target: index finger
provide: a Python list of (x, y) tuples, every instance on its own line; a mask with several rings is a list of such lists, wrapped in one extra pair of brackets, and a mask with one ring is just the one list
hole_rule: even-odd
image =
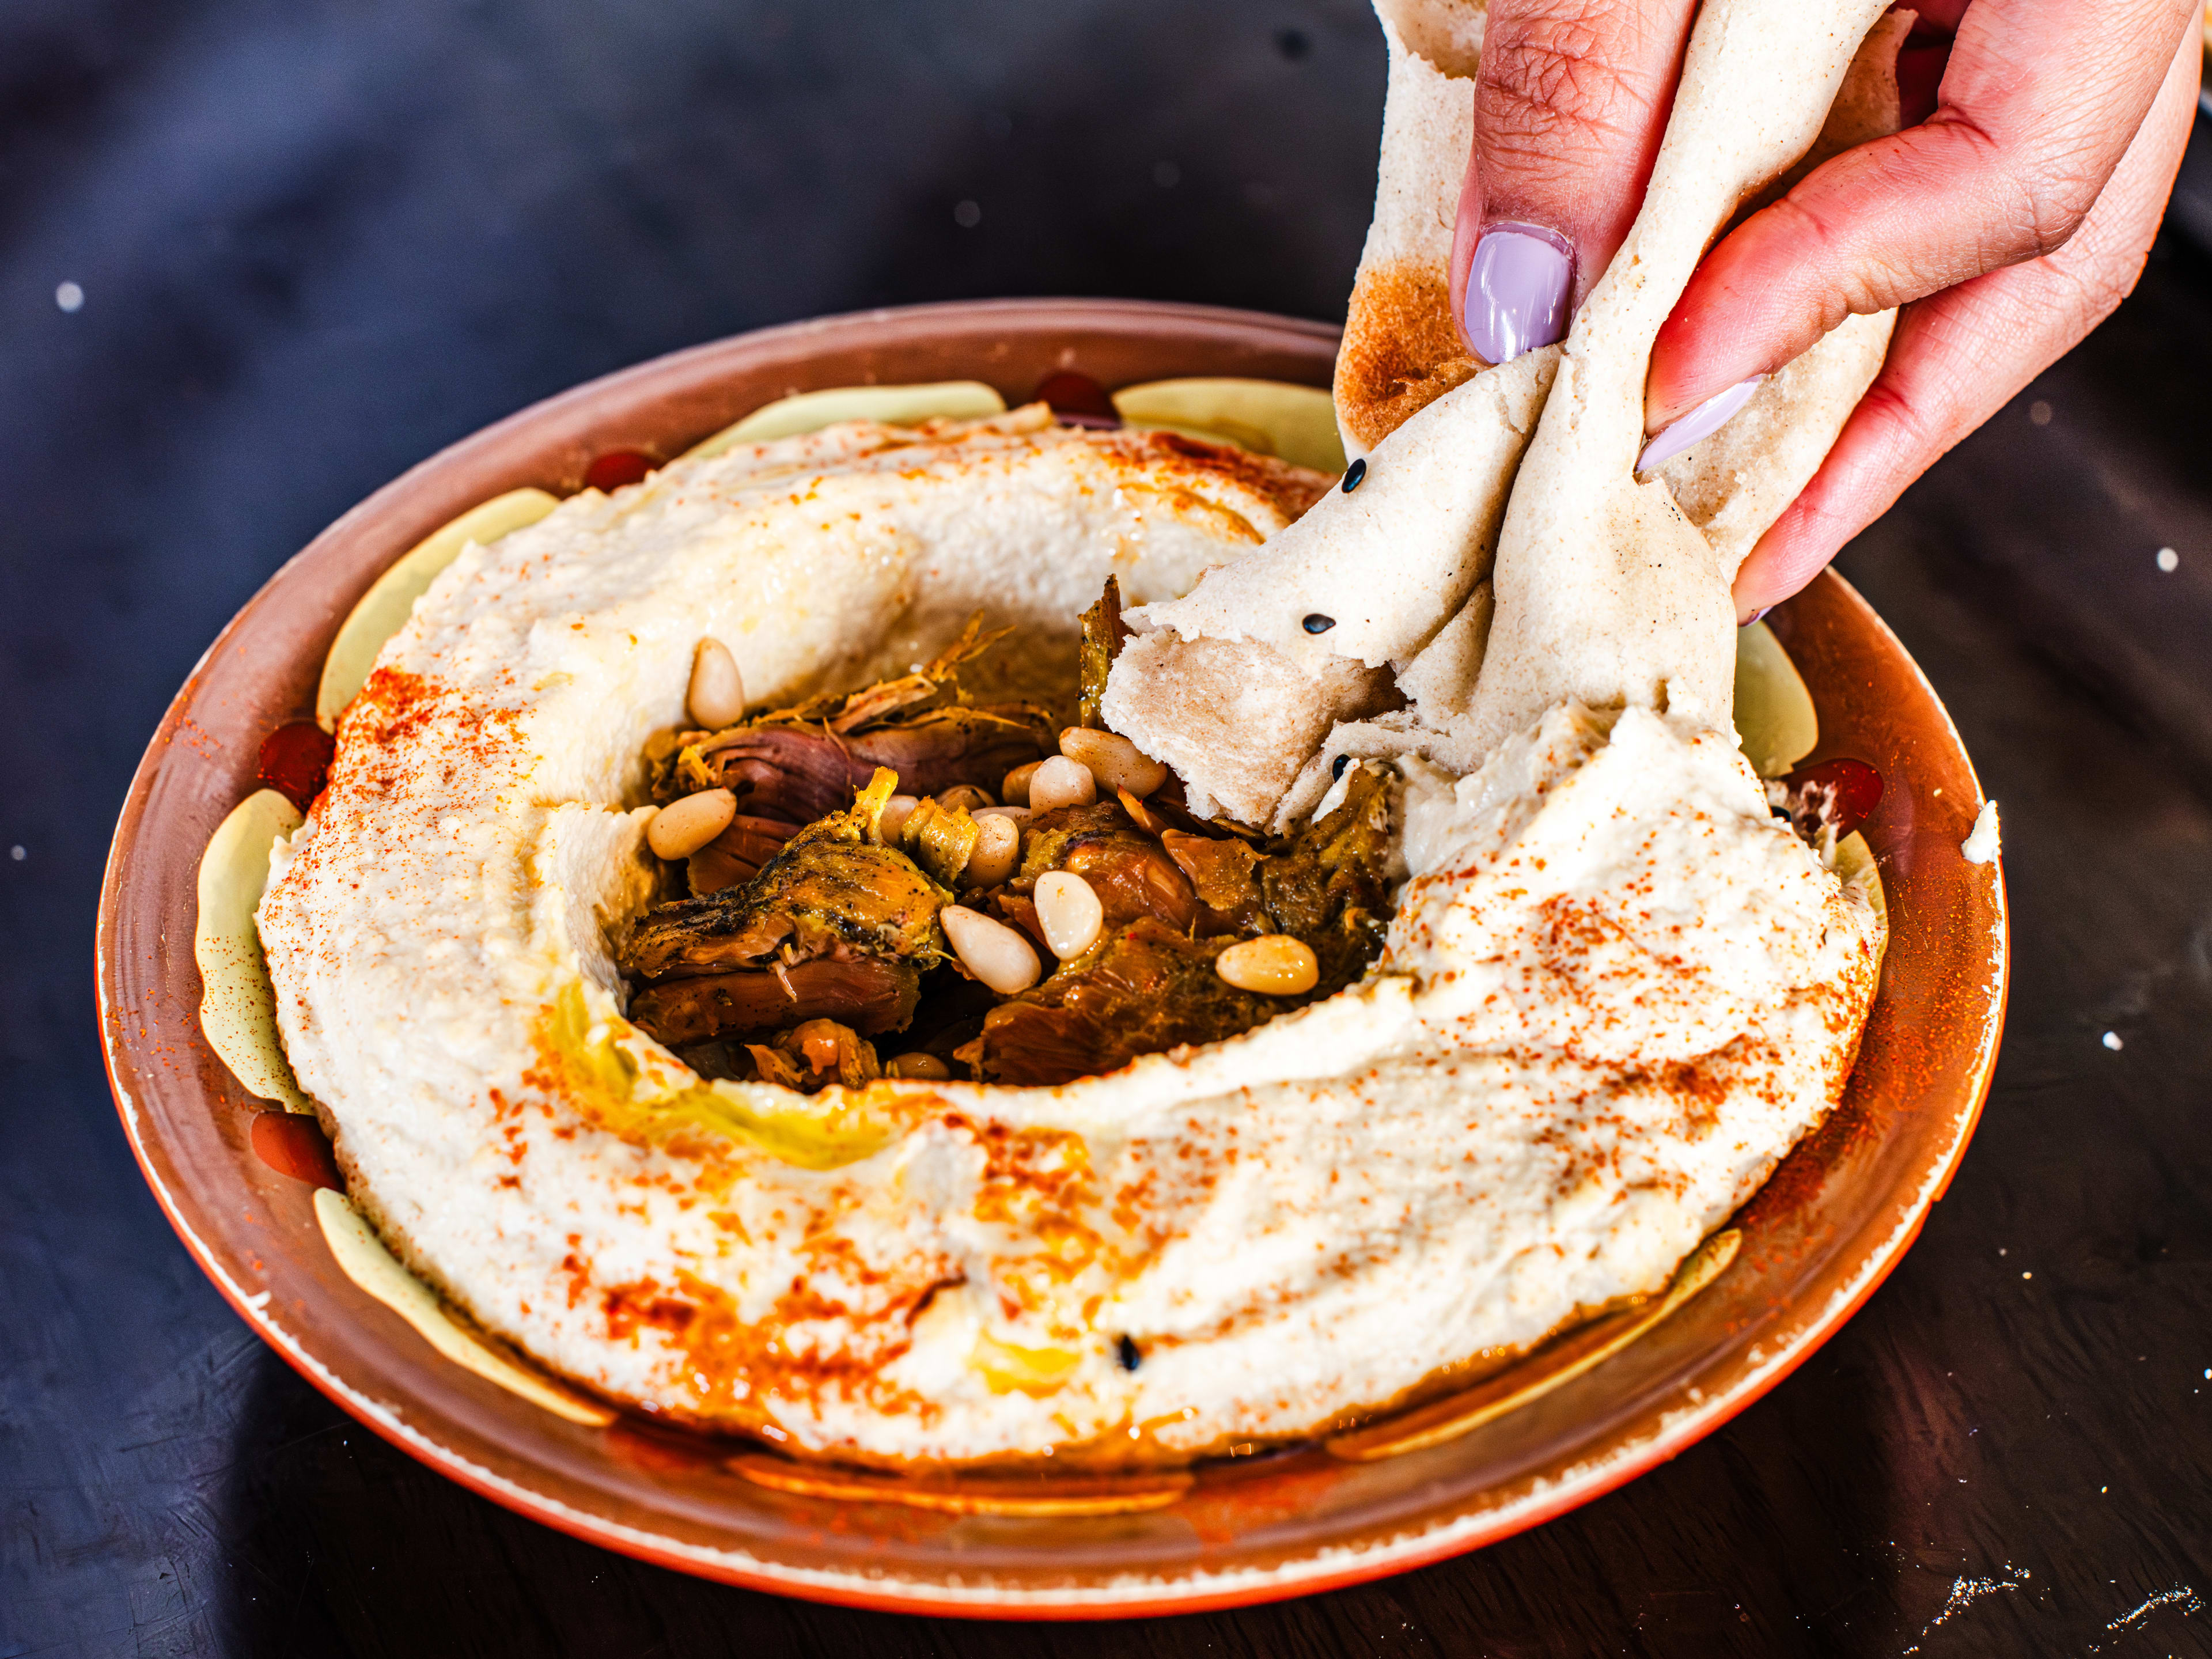
[(1933, 116), (1922, 125), (1844, 151), (1724, 239), (1700, 265), (1656, 343), (1648, 392), (1649, 425), (1656, 430), (1718, 392), (1789, 362), (1847, 315), (1879, 313), (2063, 246), (2095, 201), (2166, 77), (2184, 16), (2195, 14), (2195, 0), (1977, 0), (1966, 11)]

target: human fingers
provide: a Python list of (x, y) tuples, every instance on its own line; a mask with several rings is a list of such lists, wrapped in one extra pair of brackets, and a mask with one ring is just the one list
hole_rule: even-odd
[(1886, 511), (1907, 485), (2102, 320), (2131, 289), (2143, 266), (2193, 122), (2202, 54), (2191, 39), (2174, 56), (2151, 111), (2074, 236), (2051, 256), (2002, 269), (1908, 307), (1901, 314), (1885, 366), (1805, 490), (1755, 546), (1735, 580), (1739, 616), (1747, 619), (1801, 589), (1851, 538)]
[(1662, 133), (1696, 0), (1494, 0), (1489, 9), (1474, 98), (1474, 138), (1456, 221), (1450, 285), (1456, 321), (1475, 355), (1493, 364), (1563, 337), (1568, 318), (1625, 239), (1642, 197)]
[(1782, 200), (1753, 216), (1707, 255), (1658, 337), (1647, 387), (1647, 426), (1659, 431), (1714, 396), (1790, 361), (1849, 314), (1878, 313), (2063, 246), (2088, 212), (2158, 94), (2196, 0), (1975, 0), (1966, 9), (1942, 77), (1938, 107), (1924, 124), (1845, 151), (1811, 173)]

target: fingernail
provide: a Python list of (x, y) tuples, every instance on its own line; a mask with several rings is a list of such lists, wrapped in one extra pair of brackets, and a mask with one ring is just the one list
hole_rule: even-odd
[(1676, 457), (1722, 427), (1741, 410), (1767, 376), (1756, 375), (1711, 398), (1675, 421), (1648, 441), (1636, 464), (1635, 471), (1642, 474)]
[(1768, 606), (1757, 609), (1741, 619), (1739, 623), (1740, 629), (1747, 627), (1762, 620), (1773, 607)]
[(1529, 349), (1556, 343), (1565, 334), (1573, 261), (1571, 247), (1559, 234), (1532, 224), (1501, 223), (1486, 228), (1474, 253), (1464, 299), (1463, 314), (1469, 341), (1479, 356), (1493, 365), (1506, 362)]

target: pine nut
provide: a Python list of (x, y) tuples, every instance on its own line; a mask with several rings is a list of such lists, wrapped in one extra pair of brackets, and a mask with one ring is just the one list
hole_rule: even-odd
[(1036, 983), (1042, 970), (1036, 951), (1020, 933), (994, 920), (961, 905), (949, 905), (939, 910), (939, 919), (962, 964), (979, 981), (1001, 995), (1012, 995)]
[(1011, 805), (1030, 805), (1029, 795), (1031, 781), (1042, 762), (1031, 762), (1016, 768), (1006, 775), (1000, 793), (1001, 801)]
[(1066, 806), (1088, 805), (1097, 799), (1097, 781), (1088, 769), (1078, 761), (1056, 755), (1042, 763), (1030, 781), (1027, 803), (1034, 812), (1045, 812)]
[(1090, 949), (1099, 938), (1103, 924), (1103, 905), (1095, 890), (1083, 877), (1068, 872), (1052, 872), (1038, 877), (1032, 896), (1039, 922), (1055, 956), (1063, 961), (1073, 959)]
[(745, 699), (738, 666), (727, 647), (713, 636), (703, 636), (696, 645), (687, 695), (687, 710), (695, 726), (716, 731), (738, 723), (744, 717)]
[(889, 797), (878, 817), (878, 836), (884, 845), (895, 848), (900, 845), (904, 827), (918, 804), (918, 797), (896, 793)]
[(646, 836), (652, 851), (661, 859), (672, 860), (688, 857), (715, 839), (733, 821), (737, 799), (729, 788), (716, 788), (689, 794), (662, 808), (649, 823)]
[(957, 785), (939, 793), (936, 797), (940, 805), (948, 811), (965, 809), (972, 815), (981, 809), (997, 804), (988, 792), (973, 785)]
[(1127, 738), (1103, 730), (1072, 726), (1062, 731), (1060, 740), (1062, 756), (1085, 766), (1099, 785), (1109, 789), (1125, 789), (1139, 799), (1158, 790), (1167, 780), (1167, 768), (1143, 754)]
[(1222, 951), (1216, 960), (1219, 977), (1239, 989), (1273, 995), (1297, 995), (1314, 988), (1318, 980), (1318, 962), (1314, 951), (1302, 941), (1285, 934), (1271, 934), (1245, 940)]
[(1018, 824), (998, 810), (991, 810), (988, 815), (975, 817), (979, 834), (963, 873), (965, 884), (978, 888), (993, 887), (1008, 879), (1013, 873), (1020, 857), (1020, 830)]
[(920, 1050), (895, 1056), (885, 1067), (885, 1075), (896, 1079), (940, 1081), (952, 1079), (953, 1073), (947, 1062), (936, 1055)]

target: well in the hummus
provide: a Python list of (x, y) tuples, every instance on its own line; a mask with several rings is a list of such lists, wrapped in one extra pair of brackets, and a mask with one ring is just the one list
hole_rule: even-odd
[[(1362, 767), (1322, 814), (1279, 837), (1190, 811), (1173, 775), (1102, 724), (1097, 697), (1123, 638), (1118, 584), (1112, 578), (1085, 619), (1078, 724), (1057, 732), (1048, 710), (1030, 703), (975, 704), (960, 690), (960, 668), (1004, 641), (974, 622), (944, 653), (904, 676), (710, 729), (661, 733), (647, 752), (662, 822), (685, 817), (696, 830), (650, 838), (678, 894), (652, 906), (622, 940), (617, 962), (634, 988), (629, 1016), (704, 1076), (766, 1081), (805, 1091), (892, 1075), (1046, 1085), (1114, 1071), (1139, 1055), (1223, 1040), (1351, 985), (1381, 951), (1389, 918), (1390, 788), (1385, 770)], [(726, 648), (702, 641), (702, 665)]]

